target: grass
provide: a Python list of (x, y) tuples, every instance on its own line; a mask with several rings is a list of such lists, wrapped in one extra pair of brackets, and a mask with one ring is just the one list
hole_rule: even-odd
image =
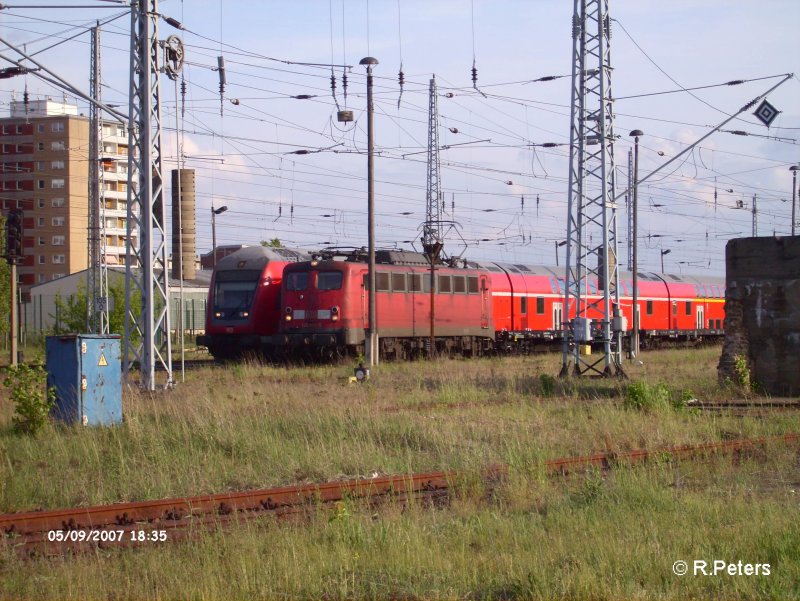
[[(0, 402), (0, 512), (139, 500), (383, 474), (450, 469), (473, 471), (497, 462), (511, 465), (510, 478), (490, 490), (473, 481), (445, 508), (389, 507), (379, 512), (358, 507), (312, 515), (307, 521), (246, 523), (228, 533), (207, 534), (195, 542), (23, 564), (7, 554), (0, 559), (0, 598), (409, 598), (525, 599), (530, 598), (798, 598), (800, 535), (796, 518), (800, 492), (800, 465), (795, 451), (778, 447), (744, 457), (693, 464), (662, 464), (562, 480), (545, 480), (535, 465), (543, 459), (605, 451), (620, 451), (800, 431), (800, 417), (788, 411), (762, 419), (695, 413), (677, 402), (689, 396), (708, 401), (730, 398), (740, 392), (716, 385), (717, 348), (663, 352), (644, 354), (645, 365), (629, 368), (631, 380), (550, 380), (560, 367), (557, 356), (382, 364), (366, 385), (347, 384), (352, 365), (282, 368), (248, 364), (188, 372), (186, 383), (171, 391), (152, 395), (125, 391), (125, 424), (104, 430), (50, 426), (37, 438), (12, 435), (8, 403)], [(678, 559), (722, 559), (778, 565), (770, 577), (675, 577), (670, 566)]]

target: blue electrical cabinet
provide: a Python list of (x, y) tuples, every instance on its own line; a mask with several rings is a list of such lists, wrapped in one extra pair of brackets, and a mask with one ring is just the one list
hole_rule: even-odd
[(57, 400), (50, 414), (56, 419), (69, 424), (98, 425), (110, 425), (122, 422), (122, 383), (120, 337), (116, 335), (69, 334), (60, 336), (48, 336), (46, 340), (46, 356), (47, 386), (55, 388)]

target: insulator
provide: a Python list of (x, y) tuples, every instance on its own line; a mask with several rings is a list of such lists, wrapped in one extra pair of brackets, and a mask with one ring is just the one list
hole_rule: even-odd
[(335, 94), (336, 86), (336, 78), (334, 74), (332, 73), (330, 77), (330, 86), (333, 93)]
[(543, 82), (552, 81), (558, 79), (558, 77), (556, 76), (544, 76), (533, 81), (538, 82)]
[(347, 94), (348, 80), (346, 71), (344, 71), (342, 77), (342, 82), (343, 94), (346, 101)]
[(739, 85), (745, 83), (745, 80), (732, 80), (728, 82), (726, 82), (726, 85), (730, 86)]
[(404, 73), (401, 69), (398, 74), (398, 82), (400, 86), (403, 86), (405, 81), (404, 77)]
[(475, 65), (473, 63), (473, 66), (471, 70), (473, 84), (476, 85), (477, 83), (477, 69)]
[(449, 128), (449, 130), (451, 133), (455, 134), (459, 133), (459, 131), (456, 127), (453, 127)]
[(219, 83), (220, 87), (220, 92), (223, 93), (224, 91), (224, 87), (226, 84), (225, 62), (223, 56), (218, 56), (217, 60), (218, 62)]

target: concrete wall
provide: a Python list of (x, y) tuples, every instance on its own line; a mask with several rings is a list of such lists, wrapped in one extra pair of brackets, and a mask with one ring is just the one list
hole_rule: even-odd
[(800, 235), (795, 237), (745, 238), (730, 240), (726, 247), (726, 300), (725, 341), (718, 369), (720, 379), (737, 380), (734, 358), (738, 355), (748, 358), (752, 380), (772, 395), (800, 396)]

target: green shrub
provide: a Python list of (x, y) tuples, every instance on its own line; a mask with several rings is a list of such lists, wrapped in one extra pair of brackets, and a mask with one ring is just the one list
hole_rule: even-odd
[(15, 407), (15, 414), (12, 419), (14, 432), (33, 435), (43, 428), (49, 418), (49, 412), (55, 402), (55, 388), (46, 389), (46, 371), (41, 367), (30, 367), (26, 365), (8, 366), (3, 385), (10, 390), (11, 399)]
[(540, 389), (542, 396), (547, 397), (553, 396), (555, 392), (556, 380), (552, 375), (542, 373), (539, 377), (539, 381)]
[(625, 391), (624, 406), (629, 409), (642, 410), (651, 410), (673, 406), (671, 390), (665, 384), (661, 383), (651, 386), (641, 380), (630, 384)]

